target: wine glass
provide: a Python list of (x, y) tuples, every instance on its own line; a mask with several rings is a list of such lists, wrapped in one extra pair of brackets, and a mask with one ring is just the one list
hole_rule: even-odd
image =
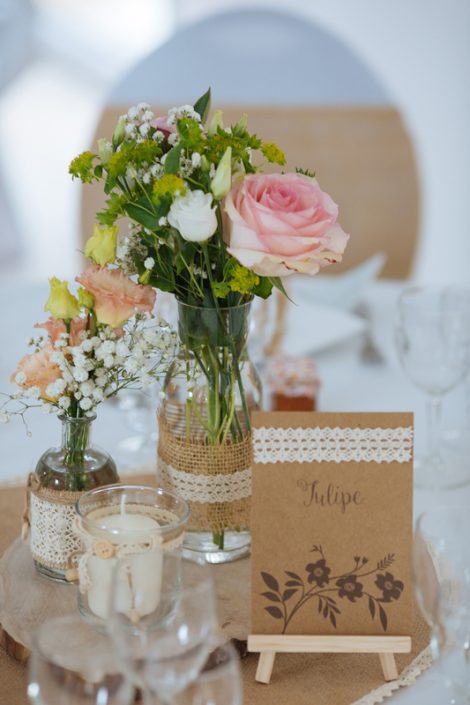
[(134, 688), (130, 682), (122, 673), (115, 659), (112, 642), (106, 635), (98, 633), (77, 614), (49, 619), (40, 626), (36, 633), (29, 663), (29, 672), (27, 694), (32, 705), (130, 705), (134, 700)]
[[(164, 702), (171, 702), (174, 695), (183, 689), (197, 677), (207, 658), (210, 648), (211, 640), (217, 629), (214, 586), (208, 566), (201, 562), (183, 558), (179, 552), (162, 551), (161, 575), (149, 576), (145, 583), (132, 584), (128, 579), (135, 571), (136, 556), (130, 555), (118, 560), (113, 578), (109, 632), (114, 643), (116, 656), (127, 674), (142, 691), (145, 705), (152, 703), (157, 696)], [(154, 595), (149, 594), (150, 585), (153, 585)]]
[(433, 656), (446, 684), (453, 691), (454, 703), (470, 703), (470, 559), (467, 540), (470, 530), (470, 516), (467, 505), (459, 505), (433, 509), (420, 516), (416, 527), (413, 550), (413, 578), (417, 600), (424, 616), (432, 630), (431, 645)]
[(413, 383), (427, 394), (427, 419), (428, 451), (424, 458), (415, 463), (415, 478), (417, 486), (439, 488), (459, 487), (468, 481), (468, 477), (461, 477), (446, 465), (440, 450), (440, 422), (443, 397), (464, 379), (470, 367), (470, 290), (460, 287), (449, 286), (437, 287), (415, 287), (407, 289), (399, 297), (395, 330), (395, 339), (400, 360), (404, 370)]
[(185, 690), (175, 695), (172, 700), (172, 705), (241, 705), (243, 699), (241, 674), (238, 654), (232, 644), (215, 642), (205, 665), (196, 680), (191, 683)]

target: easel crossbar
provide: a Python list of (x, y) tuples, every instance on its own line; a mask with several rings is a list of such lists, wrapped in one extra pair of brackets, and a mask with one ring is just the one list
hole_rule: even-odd
[(258, 653), (268, 652), (283, 653), (300, 653), (304, 652), (315, 653), (409, 653), (411, 649), (411, 637), (407, 636), (342, 636), (336, 635), (332, 636), (326, 635), (317, 636), (305, 635), (248, 635), (248, 651)]

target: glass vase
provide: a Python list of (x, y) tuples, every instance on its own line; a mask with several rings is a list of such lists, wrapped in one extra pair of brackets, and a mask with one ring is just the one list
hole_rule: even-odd
[(211, 563), (220, 563), (236, 559), (249, 553), (250, 542), (249, 523), (251, 491), (251, 432), (250, 411), (261, 406), (261, 382), (248, 354), (247, 343), (250, 303), (225, 308), (200, 307), (179, 303), (179, 353), (168, 371), (164, 385), (164, 395), (159, 414), (158, 469), (162, 486), (174, 492), (190, 503), (191, 514), (184, 541), (185, 549), (198, 554)]
[(72, 568), (73, 557), (79, 553), (81, 548), (80, 538), (73, 533), (73, 522), (76, 515), (75, 504), (82, 493), (94, 488), (118, 482), (119, 478), (115, 464), (107, 452), (90, 445), (91, 426), (97, 415), (75, 418), (63, 415), (59, 417), (62, 423), (62, 444), (58, 447), (50, 448), (39, 459), (35, 472), (30, 475), (28, 484), (30, 537), (30, 544), (35, 566), (38, 572), (48, 578), (65, 582), (67, 571)]

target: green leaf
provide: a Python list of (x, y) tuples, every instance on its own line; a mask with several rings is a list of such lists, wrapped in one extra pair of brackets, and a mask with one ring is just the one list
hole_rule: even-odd
[(130, 218), (150, 230), (155, 230), (158, 226), (158, 217), (149, 209), (137, 203), (128, 202), (123, 205), (124, 209)]
[(273, 286), (277, 289), (292, 303), (294, 303), (287, 293), (287, 292), (280, 277), (269, 277), (269, 279)]
[(211, 91), (210, 86), (207, 91), (194, 103), (194, 110), (200, 115), (202, 123), (206, 121), (208, 114), (210, 110), (211, 100)]
[(225, 282), (213, 282), (212, 286), (212, 290), (215, 296), (218, 298), (226, 299), (230, 292), (230, 286)]
[(176, 144), (167, 154), (164, 167), (166, 174), (176, 174), (178, 171), (180, 166), (181, 146), (180, 144)]
[[(261, 298), (266, 299), (270, 296), (272, 292), (273, 285), (268, 277), (260, 277), (259, 284), (253, 288), (253, 294)], [(288, 574), (290, 572), (286, 571)]]
[(302, 168), (296, 167), (295, 172), (299, 174), (307, 176), (311, 178), (315, 178), (315, 173), (308, 169), (304, 169)]
[(175, 284), (170, 280), (162, 276), (156, 275), (152, 275), (148, 283), (153, 287), (165, 292), (173, 292), (175, 288)]

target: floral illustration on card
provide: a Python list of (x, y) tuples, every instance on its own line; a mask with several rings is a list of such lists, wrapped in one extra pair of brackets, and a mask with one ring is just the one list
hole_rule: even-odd
[(387, 609), (389, 604), (400, 599), (405, 585), (389, 569), (395, 561), (395, 554), (388, 554), (376, 562), (371, 569), (368, 557), (357, 555), (352, 559), (354, 564), (350, 570), (334, 570), (333, 563), (329, 563), (321, 546), (314, 545), (310, 552), (318, 554), (318, 558), (306, 564), (303, 578), (299, 573), (285, 570), (286, 578), (282, 587), (277, 577), (261, 570), (261, 576), (265, 584), (270, 590), (260, 593), (270, 604), (264, 608), (273, 619), (282, 620), (282, 634), (285, 634), (294, 616), (308, 605), (315, 603), (319, 615), (330, 622), (335, 629), (345, 604), (355, 604), (366, 599), (371, 619), (379, 621), (385, 633), (388, 627)]

